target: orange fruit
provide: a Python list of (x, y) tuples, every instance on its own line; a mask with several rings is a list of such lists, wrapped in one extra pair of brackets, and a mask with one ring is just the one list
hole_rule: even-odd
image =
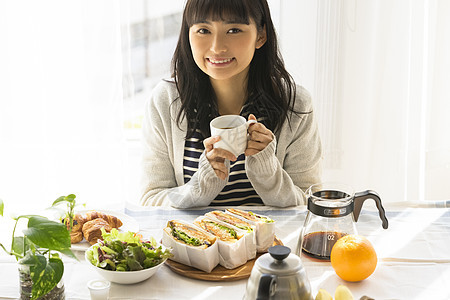
[(330, 258), (331, 263), (337, 275), (344, 280), (354, 282), (363, 280), (370, 276), (375, 270), (377, 263), (377, 256), (375, 250), (369, 240), (360, 235), (346, 235), (336, 241), (331, 251)]

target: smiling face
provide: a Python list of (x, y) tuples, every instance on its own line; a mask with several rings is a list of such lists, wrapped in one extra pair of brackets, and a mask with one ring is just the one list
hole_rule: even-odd
[(189, 38), (194, 60), (199, 68), (213, 80), (245, 79), (247, 75), (250, 63), (253, 57), (255, 50), (263, 46), (266, 40), (265, 31), (259, 33), (253, 20), (250, 20), (249, 24), (232, 22), (207, 20), (193, 24), (189, 30)]

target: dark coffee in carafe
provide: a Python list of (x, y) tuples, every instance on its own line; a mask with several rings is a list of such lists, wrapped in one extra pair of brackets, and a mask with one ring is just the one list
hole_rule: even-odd
[(315, 232), (309, 233), (304, 236), (304, 241), (302, 247), (302, 252), (314, 258), (324, 260), (330, 260), (331, 249), (339, 238), (340, 238), (348, 234), (340, 232), (326, 231), (328, 232)]

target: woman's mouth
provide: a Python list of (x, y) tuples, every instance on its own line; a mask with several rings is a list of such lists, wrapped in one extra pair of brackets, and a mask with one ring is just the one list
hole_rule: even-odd
[(234, 58), (207, 58), (208, 62), (216, 66), (221, 66), (226, 65), (230, 63), (231, 63)]

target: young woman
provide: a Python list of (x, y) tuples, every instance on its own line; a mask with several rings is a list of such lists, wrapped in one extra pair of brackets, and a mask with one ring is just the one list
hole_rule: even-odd
[[(142, 205), (169, 205), (181, 208), (214, 205), (265, 205), (286, 207), (305, 203), (303, 190), (320, 181), (321, 165), (321, 145), (310, 97), (306, 90), (295, 84), (285, 68), (278, 49), (277, 39), (266, 0), (188, 0), (185, 6), (179, 40), (172, 60), (173, 80), (163, 81), (156, 86), (146, 106), (143, 128), (144, 147), (143, 152)], [(225, 150), (213, 147), (221, 136), (210, 136), (209, 122), (216, 116), (234, 114), (259, 121), (248, 128), (249, 139), (246, 151), (237, 157)]]

